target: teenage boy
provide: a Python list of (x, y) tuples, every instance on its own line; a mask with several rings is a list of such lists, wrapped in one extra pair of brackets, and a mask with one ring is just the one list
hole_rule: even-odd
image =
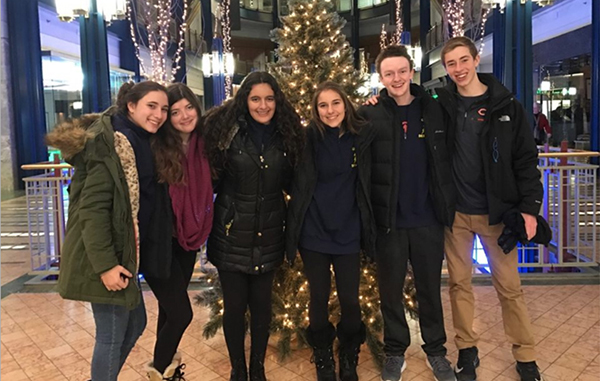
[(449, 278), (450, 295), (456, 344), (460, 352), (455, 370), (460, 381), (476, 380), (476, 368), (479, 364), (477, 345), (479, 337), (473, 329), (474, 311), (474, 298), (471, 284), (473, 243), (475, 234), (479, 236), (489, 261), (493, 283), (501, 305), (504, 330), (512, 346), (512, 354), (517, 361), (516, 368), (523, 381), (542, 380), (535, 361), (534, 340), (519, 278), (517, 249), (505, 255), (497, 241), (503, 230), (502, 216), (510, 209), (516, 208), (521, 212), (529, 240), (535, 235), (537, 225), (536, 218), (544, 195), (537, 166), (537, 150), (523, 107), (505, 87), (490, 74), (478, 74), (476, 70), (480, 60), (477, 49), (471, 40), (465, 37), (458, 37), (449, 40), (442, 49), (441, 59), (452, 82), (446, 87), (437, 91), (439, 101), (447, 115), (449, 146), (457, 192), (456, 213), (452, 227), (445, 230), (445, 247)]
[(378, 56), (375, 64), (384, 88), (376, 105), (360, 107), (359, 112), (377, 131), (372, 146), (372, 206), (378, 230), (376, 253), (377, 273), (384, 324), (384, 351), (386, 356), (381, 377), (383, 381), (399, 381), (406, 366), (404, 354), (410, 343), (410, 334), (403, 305), (403, 289), (408, 259), (412, 264), (419, 307), (419, 322), (424, 343), (422, 347), (427, 356), (426, 362), (438, 381), (456, 380), (451, 364), (446, 358), (446, 339), (440, 291), (440, 283), (443, 254), (444, 232), (442, 222), (451, 227), (454, 187), (445, 143), (446, 135), (440, 106), (419, 86), (411, 83), (414, 74), (413, 61), (404, 46), (388, 46)]

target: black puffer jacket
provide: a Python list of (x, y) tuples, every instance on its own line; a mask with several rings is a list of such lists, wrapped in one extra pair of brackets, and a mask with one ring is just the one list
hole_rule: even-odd
[(284, 150), (280, 132), (276, 129), (268, 145), (261, 155), (249, 134), (245, 120), (240, 119), (231, 134), (232, 140), (224, 144), (227, 150), (227, 158), (225, 167), (221, 172), (221, 177), (217, 182), (213, 227), (207, 243), (207, 257), (219, 270), (257, 274), (274, 270), (282, 263), (284, 255), (284, 237), (286, 210), (284, 191), (290, 185), (293, 174), (292, 166)]
[[(489, 98), (488, 109), (485, 116), (485, 122), (481, 136), (481, 149), (489, 210), (489, 225), (500, 223), (505, 212), (515, 207), (521, 211), (535, 216), (539, 213), (543, 196), (543, 189), (537, 164), (538, 158), (537, 149), (523, 107), (514, 97), (492, 74), (480, 74), (478, 79), (488, 87)], [(454, 151), (455, 133), (457, 119), (456, 112), (457, 108), (456, 99), (457, 86), (453, 83), (442, 89), (437, 89), (439, 103), (443, 106), (449, 127), (448, 131), (449, 149), (451, 156)]]
[[(302, 228), (307, 211), (313, 198), (318, 177), (316, 160), (318, 143), (321, 137), (316, 127), (312, 125), (307, 128), (307, 139), (300, 163), (295, 173), (288, 212), (286, 235), (286, 257), (292, 264), (296, 256)], [(361, 129), (356, 141), (358, 172), (357, 193), (357, 202), (360, 213), (361, 223), (361, 247), (368, 256), (373, 258), (375, 247), (375, 236), (376, 232), (370, 198), (371, 161), (370, 144), (374, 136), (374, 130), (369, 124)]]
[[(361, 116), (371, 122), (376, 131), (376, 135), (371, 145), (372, 159), (372, 180), (371, 199), (377, 228), (382, 229), (387, 232), (395, 228), (398, 198), (398, 183), (400, 154), (397, 149), (396, 141), (402, 137), (400, 121), (395, 118), (396, 101), (387, 94), (385, 89), (381, 91), (378, 104), (374, 106), (362, 106), (358, 111)], [(415, 84), (411, 84), (410, 90), (412, 95), (420, 99), (425, 136), (428, 155), (428, 169), (429, 189), (437, 219), (446, 226), (451, 226), (454, 220), (456, 192), (452, 177), (452, 169), (446, 145), (447, 135), (445, 126), (443, 122), (443, 113), (440, 106), (427, 94), (423, 88)]]

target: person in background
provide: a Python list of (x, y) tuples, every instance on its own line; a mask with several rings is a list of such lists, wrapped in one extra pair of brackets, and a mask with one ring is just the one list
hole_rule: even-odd
[(505, 333), (512, 346), (512, 353), (517, 362), (516, 369), (523, 381), (540, 381), (541, 377), (536, 361), (535, 342), (518, 272), (518, 255), (516, 247), (506, 255), (497, 242), (504, 229), (503, 216), (516, 207), (524, 221), (528, 241), (536, 235), (537, 218), (543, 199), (543, 190), (537, 165), (539, 158), (524, 108), (515, 98), (492, 74), (476, 73), (481, 58), (473, 41), (465, 37), (457, 37), (449, 40), (441, 50), (441, 61), (452, 81), (445, 88), (437, 89), (438, 99), (444, 110), (448, 127), (450, 152), (454, 178), (457, 188), (456, 212), (453, 225), (445, 230), (445, 245), (449, 279), (449, 289), (456, 345), (459, 350), (456, 372), (460, 381), (476, 380), (476, 369), (479, 365), (478, 348), (479, 336), (473, 329), (475, 305), (472, 283), (473, 262), (472, 255), (475, 235), (479, 236), (490, 265), (492, 280), (500, 302)]
[(549, 122), (545, 114), (541, 110), (541, 105), (535, 101), (533, 105), (534, 124), (534, 128), (533, 133), (534, 139), (537, 145), (543, 145), (549, 142), (552, 134), (552, 130)]
[(172, 254), (169, 278), (146, 276), (146, 280), (158, 300), (158, 319), (157, 332), (153, 361), (146, 366), (147, 375), (151, 381), (172, 380), (183, 380), (181, 356), (177, 349), (183, 335), (193, 318), (193, 313), (187, 290), (193, 272), (198, 250), (205, 243), (212, 226), (213, 210), (213, 194), (210, 170), (200, 126), (201, 109), (197, 98), (189, 87), (181, 83), (174, 83), (167, 88), (169, 107), (169, 116), (165, 124), (152, 139), (152, 145), (159, 182), (168, 184), (173, 214), (173, 221), (171, 242)]
[(63, 298), (90, 302), (96, 326), (95, 343), (91, 364), (91, 376), (94, 381), (115, 381), (129, 354), (146, 325), (146, 314), (138, 276), (139, 272), (160, 277), (164, 263), (158, 260), (157, 252), (163, 257), (170, 257), (170, 245), (166, 244), (171, 234), (170, 208), (165, 209), (167, 197), (166, 189), (157, 182), (150, 140), (167, 119), (168, 101), (166, 89), (158, 83), (148, 81), (136, 84), (126, 83), (119, 90), (116, 105), (99, 115), (85, 115), (81, 119), (63, 123), (46, 136), (47, 144), (60, 149), (64, 159), (75, 168), (69, 189), (69, 215), (61, 258), (61, 272), (58, 283), (58, 291)]
[(362, 322), (359, 299), (360, 255), (361, 247), (369, 257), (374, 255), (374, 245), (375, 233), (369, 196), (370, 178), (370, 143), (373, 138), (373, 131), (366, 122), (359, 117), (344, 91), (337, 83), (324, 82), (317, 88), (311, 104), (312, 120), (307, 129), (307, 143), (295, 174), (288, 213), (286, 235), (286, 250), (288, 260), (293, 263), (299, 248), (310, 290), (309, 325), (306, 331), (306, 338), (313, 349), (318, 381), (337, 381), (333, 349), (336, 330), (329, 320), (328, 304), (331, 290), (331, 278), (330, 267), (333, 266), (336, 280), (336, 288), (342, 311), (336, 333), (340, 343), (339, 356), (339, 376), (342, 381), (354, 381), (359, 379), (356, 370), (361, 344), (365, 341), (365, 326)]
[(299, 117), (272, 76), (265, 72), (253, 72), (244, 79), (236, 95), (224, 104), (208, 111), (204, 120), (206, 148), (212, 169), (216, 195), (213, 228), (207, 244), (208, 259), (218, 270), (223, 293), (223, 328), (232, 368), (230, 381), (247, 380), (248, 374), (244, 349), (246, 309), (250, 309), (251, 352), (249, 370), (250, 379), (254, 381), (266, 380), (264, 364), (272, 312), (271, 297), (274, 274), (284, 259), (285, 220), (287, 209), (284, 191), (289, 190), (293, 174), (304, 143), (304, 134)]

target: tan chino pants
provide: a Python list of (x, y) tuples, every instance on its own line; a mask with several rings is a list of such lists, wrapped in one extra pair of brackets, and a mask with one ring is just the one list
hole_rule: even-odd
[(488, 215), (468, 215), (456, 211), (455, 219), (452, 230), (445, 228), (445, 248), (449, 277), (449, 286), (456, 346), (461, 349), (477, 346), (479, 335), (473, 330), (474, 312), (474, 296), (471, 282), (472, 278), (472, 254), (475, 234), (479, 235), (491, 269), (492, 283), (496, 290), (501, 306), (504, 329), (508, 339), (512, 346), (513, 357), (518, 361), (524, 362), (535, 361), (534, 339), (521, 285), (518, 270), (517, 248), (505, 255), (496, 242), (505, 226), (501, 224), (490, 226)]

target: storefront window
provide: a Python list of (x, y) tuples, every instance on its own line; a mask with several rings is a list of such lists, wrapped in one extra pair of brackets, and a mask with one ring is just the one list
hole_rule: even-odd
[(358, 8), (361, 9), (370, 8), (378, 5), (383, 4), (388, 2), (388, 0), (359, 0), (358, 3)]
[[(76, 58), (70, 58), (57, 55), (50, 52), (44, 52), (42, 59), (42, 67), (44, 83), (44, 96), (46, 115), (47, 130), (51, 129), (57, 124), (62, 122), (67, 119), (74, 118), (81, 116), (83, 107), (82, 98), (83, 76), (80, 61)], [(110, 82), (111, 100), (114, 104), (119, 89), (123, 83), (132, 80), (132, 73), (126, 71), (110, 69)]]
[(131, 74), (126, 72), (114, 70), (110, 70), (110, 80), (111, 100), (113, 104), (116, 103), (117, 94), (121, 86), (125, 83), (134, 80)]
[(563, 141), (567, 141), (570, 148), (589, 149), (590, 134), (591, 70), (592, 29), (591, 24), (591, 3), (583, 3), (587, 9), (572, 7), (573, 0), (566, 1), (556, 1), (551, 5), (534, 10), (532, 20), (533, 60), (534, 83), (535, 89), (534, 101), (541, 105), (541, 110), (549, 119), (552, 130), (551, 145), (559, 145)]
[(352, 9), (352, 5), (353, 1), (351, 0), (338, 0), (334, 3), (336, 3), (336, 9), (338, 12), (342, 12), (349, 11)]
[(255, 10), (263, 12), (272, 12), (273, 6), (273, 2), (278, 0), (240, 0), (240, 7), (243, 8), (251, 10)]
[(62, 122), (67, 119), (81, 116), (82, 106), (82, 97), (81, 93), (83, 81), (83, 76), (79, 60), (60, 57), (55, 55), (45, 54), (42, 59), (42, 64), (45, 108), (46, 116), (47, 130), (51, 129), (57, 124)]

